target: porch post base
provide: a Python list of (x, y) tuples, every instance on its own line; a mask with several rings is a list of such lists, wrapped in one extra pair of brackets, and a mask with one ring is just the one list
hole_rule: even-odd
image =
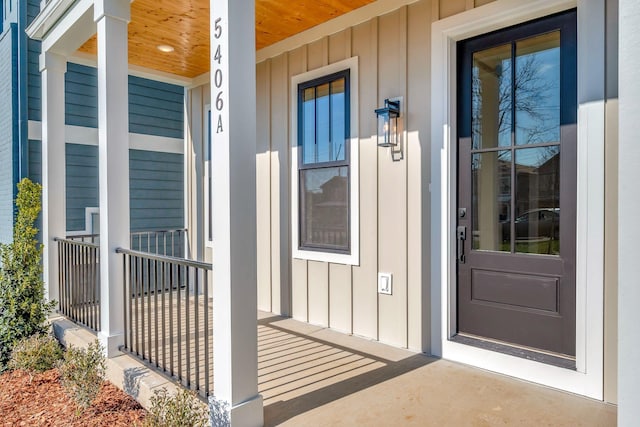
[(262, 427), (264, 423), (263, 416), (263, 397), (259, 394), (249, 400), (230, 408), (228, 403), (224, 400), (218, 399), (214, 396), (209, 397), (210, 421), (212, 427)]
[(120, 348), (124, 343), (124, 334), (119, 334), (109, 335), (101, 330), (98, 334), (98, 339), (103, 348), (105, 356), (108, 358), (113, 358), (118, 356), (122, 354)]

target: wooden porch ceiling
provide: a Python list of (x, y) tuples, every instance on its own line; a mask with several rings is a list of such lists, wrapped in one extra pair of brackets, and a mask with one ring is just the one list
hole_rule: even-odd
[[(190, 78), (195, 77), (209, 71), (209, 0), (135, 0), (131, 7), (131, 22), (129, 26), (129, 60), (130, 64)], [(376, 0), (255, 0), (256, 26), (256, 46), (258, 50), (365, 5)], [(78, 51), (95, 55), (97, 50), (96, 36), (83, 45)], [(174, 52), (164, 53), (156, 48), (160, 45), (167, 45), (174, 48)]]

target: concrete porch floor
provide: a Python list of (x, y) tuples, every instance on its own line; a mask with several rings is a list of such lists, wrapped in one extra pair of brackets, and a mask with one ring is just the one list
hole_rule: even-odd
[[(437, 359), (268, 313), (258, 312), (258, 388), (264, 399), (264, 426), (581, 426), (615, 426), (617, 410), (615, 406), (456, 363)], [(108, 360), (107, 376), (109, 380), (133, 396), (147, 408), (154, 390), (162, 388), (175, 389), (174, 381), (147, 367), (138, 359), (127, 353)], [(54, 329), (62, 343), (85, 347), (96, 338), (94, 333), (63, 318), (53, 319)]]
[(259, 313), (258, 328), (258, 373), (259, 389), (264, 398), (265, 425), (316, 426), (405, 426), (489, 426), (506, 425), (529, 426), (616, 426), (616, 407), (611, 405), (463, 365), (429, 357), (267, 313)]

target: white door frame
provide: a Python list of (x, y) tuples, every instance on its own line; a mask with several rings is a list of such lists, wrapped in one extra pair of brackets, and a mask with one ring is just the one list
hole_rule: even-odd
[[(452, 360), (601, 400), (603, 396), (603, 364), (604, 208), (604, 100), (579, 104), (578, 111), (577, 243), (576, 282), (576, 370), (570, 370), (453, 342), (449, 338), (456, 332), (456, 280), (455, 233), (456, 215), (456, 75), (456, 42), (468, 38), (572, 8), (578, 6), (578, 64), (584, 63), (580, 56), (587, 53), (584, 42), (588, 26), (580, 22), (586, 15), (586, 8), (597, 6), (603, 0), (539, 0), (533, 1), (511, 0), (498, 0), (491, 3), (436, 22), (432, 25), (432, 67), (431, 71), (432, 107), (432, 165), (431, 199), (432, 273), (431, 279), (432, 313), (431, 346), (433, 354)], [(589, 81), (590, 68), (579, 65), (578, 80)]]

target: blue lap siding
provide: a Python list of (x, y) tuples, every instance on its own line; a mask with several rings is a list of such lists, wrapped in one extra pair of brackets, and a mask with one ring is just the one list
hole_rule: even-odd
[(4, 32), (0, 34), (0, 160), (1, 164), (0, 171), (0, 243), (10, 242), (12, 238), (13, 218), (13, 200), (15, 193), (15, 176), (17, 155), (16, 151), (18, 134), (17, 107), (18, 90), (17, 85), (17, 27), (14, 23), (6, 27)]
[[(179, 154), (138, 150), (130, 150), (130, 219), (132, 232), (159, 229), (177, 229), (184, 227), (183, 155)], [(85, 229), (85, 207), (98, 207), (98, 148), (92, 145), (66, 144), (66, 181), (67, 201), (66, 210), (68, 231), (80, 231)], [(31, 140), (29, 152), (31, 179), (40, 182), (41, 178), (41, 142)]]

